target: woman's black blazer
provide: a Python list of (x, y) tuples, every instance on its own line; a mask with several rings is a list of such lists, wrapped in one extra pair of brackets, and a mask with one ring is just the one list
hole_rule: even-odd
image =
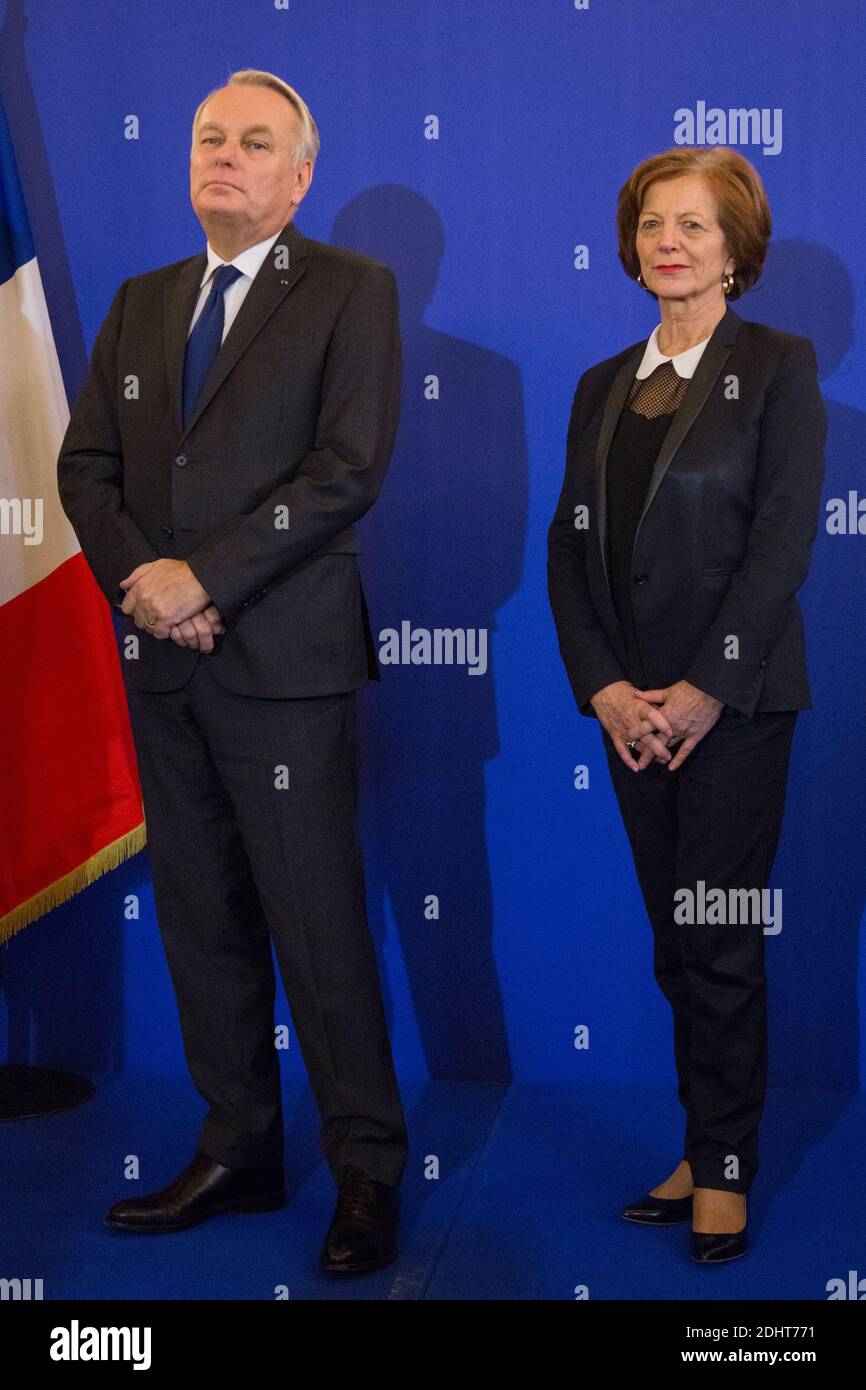
[[(658, 453), (636, 535), (631, 566), (634, 621), (649, 688), (665, 687), (684, 679), (741, 713), (811, 708), (801, 609), (795, 596), (806, 577), (817, 528), (823, 482), (826, 409), (817, 382), (817, 362), (811, 340), (742, 319), (729, 305), (705, 349)], [(589, 368), (577, 383), (568, 430), (565, 480), (548, 536), (548, 588), (562, 657), (580, 712), (592, 716), (591, 696), (606, 685), (625, 678), (626, 647), (612, 599), (606, 569), (606, 462), (614, 429), (645, 348), (645, 340)]]

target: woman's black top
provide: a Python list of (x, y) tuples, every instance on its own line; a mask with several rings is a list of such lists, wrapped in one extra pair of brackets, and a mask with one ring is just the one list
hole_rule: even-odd
[(638, 645), (632, 607), (633, 569), (632, 558), (637, 528), (655, 461), (674, 414), (688, 386), (688, 378), (678, 378), (671, 362), (660, 364), (647, 378), (634, 380), (627, 402), (620, 415), (609, 450), (606, 473), (607, 523), (607, 567), (614, 605), (625, 637), (627, 656), (626, 677), (639, 688), (646, 688), (647, 679)]

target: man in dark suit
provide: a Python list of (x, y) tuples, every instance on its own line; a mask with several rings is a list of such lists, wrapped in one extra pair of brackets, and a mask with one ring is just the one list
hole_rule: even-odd
[(189, 1073), (209, 1106), (195, 1158), (168, 1188), (114, 1205), (106, 1221), (117, 1231), (174, 1231), (226, 1210), (269, 1210), (283, 1204), (283, 1136), (274, 1030), (271, 938), (322, 1121), (322, 1144), (340, 1195), (320, 1260), (331, 1273), (379, 1268), (396, 1257), (398, 1193), (408, 1145), (366, 911), (357, 819), (357, 690), (379, 675), (358, 568), (355, 523), (376, 500), (391, 456), (399, 413), (401, 354), (396, 284), (389, 268), (369, 258), (304, 237), (291, 222), (310, 185), (319, 143), (315, 122), (299, 94), (271, 74), (244, 70), (206, 98), (195, 114), (191, 160), (191, 201), (208, 239), (207, 252), (122, 283), (98, 336), (88, 377), (73, 410), (57, 467), (61, 499), (101, 590), (122, 615), (122, 659), (141, 776), (158, 920), (175, 988)]

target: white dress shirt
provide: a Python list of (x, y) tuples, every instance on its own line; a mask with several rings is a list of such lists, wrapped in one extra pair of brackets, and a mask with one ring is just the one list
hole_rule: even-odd
[(709, 341), (709, 337), (689, 349), (670, 357), (661, 353), (658, 347), (658, 335), (662, 324), (658, 324), (648, 340), (642, 361), (636, 373), (637, 378), (644, 379), (661, 364), (671, 361), (678, 376), (682, 378), (691, 378), (706, 346)]
[(188, 338), (210, 293), (213, 274), (221, 265), (232, 264), (243, 273), (224, 291), (224, 327), (221, 341), (223, 343), (254, 278), (268, 253), (280, 234), (281, 229), (273, 236), (242, 251), (230, 262), (223, 261), (207, 242), (207, 261), (196, 306), (189, 326)]

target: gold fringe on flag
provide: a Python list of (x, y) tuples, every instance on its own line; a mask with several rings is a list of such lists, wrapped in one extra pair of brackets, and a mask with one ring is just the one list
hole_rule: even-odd
[(0, 919), (0, 944), (6, 942), (18, 931), (37, 920), (131, 856), (143, 849), (146, 843), (146, 824), (144, 819), (139, 825), (93, 855), (82, 864), (14, 908)]

